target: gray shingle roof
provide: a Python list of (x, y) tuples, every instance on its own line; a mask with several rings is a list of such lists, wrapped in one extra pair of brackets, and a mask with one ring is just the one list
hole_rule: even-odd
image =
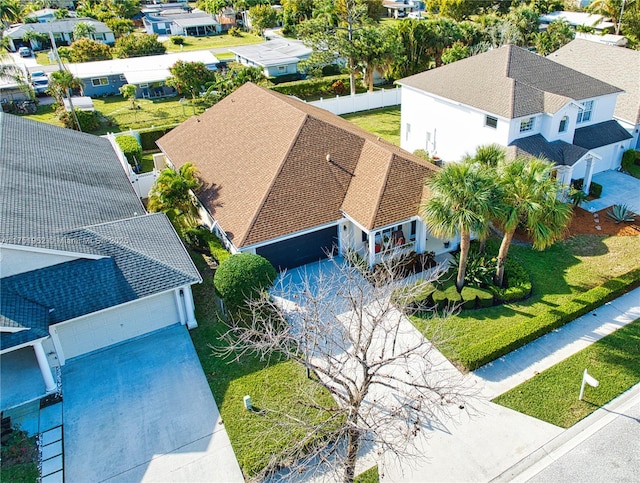
[(571, 100), (580, 100), (620, 92), (619, 88), (615, 87), (516, 46), (509, 45), (411, 76), (397, 81), (400, 85), (410, 87), (480, 109), (486, 112), (510, 119), (546, 112), (553, 113)]
[(512, 157), (519, 156), (529, 156), (546, 158), (558, 165), (563, 165), (572, 166), (588, 152), (588, 149), (573, 145), (560, 140), (549, 142), (540, 134), (530, 136), (515, 140), (510, 144), (508, 149), (509, 153)]
[(90, 24), (95, 28), (95, 33), (108, 33), (112, 32), (105, 23), (99, 21), (91, 18), (65, 18), (43, 23), (30, 23), (18, 25), (7, 29), (5, 34), (14, 39), (22, 38), (29, 31), (34, 31), (47, 34), (50, 32), (57, 33), (72, 33), (76, 24), (83, 22)]
[(609, 83), (626, 91), (619, 95), (615, 107), (614, 116), (618, 118), (634, 124), (640, 123), (640, 52), (636, 50), (620, 47), (606, 45), (586, 40), (576, 39), (548, 56), (549, 59), (605, 82)]
[(18, 294), (3, 289), (0, 299), (0, 323), (3, 327), (18, 328), (24, 329), (17, 332), (0, 332), (0, 350), (29, 342), (41, 338), (47, 337), (50, 320), (48, 308), (44, 306), (26, 299)]
[[(46, 285), (38, 302), (48, 307), (59, 307), (56, 290), (84, 290), (90, 293), (91, 287), (107, 287), (116, 294), (123, 294), (114, 288), (127, 286), (127, 295), (119, 298), (98, 297), (94, 303), (83, 297), (74, 309), (55, 310), (70, 318), (104, 308), (100, 303), (116, 304), (201, 281), (199, 274), (166, 216), (162, 214), (146, 214), (108, 140), (6, 114), (0, 114), (0, 242), (28, 247), (57, 250), (102, 256), (105, 261), (77, 260), (102, 272), (108, 280), (95, 281), (88, 278), (90, 274), (80, 276), (57, 274), (59, 286)], [(36, 308), (18, 299), (6, 299), (2, 293), (3, 314), (28, 312), (37, 318)], [(45, 269), (24, 273), (22, 279), (36, 287), (65, 263)], [(0, 321), (9, 325), (16, 322), (10, 316), (4, 316)], [(4, 304), (19, 303), (19, 307), (5, 309)]]
[(631, 134), (626, 130), (615, 120), (611, 120), (581, 128), (575, 130), (573, 142), (576, 145), (586, 149), (592, 149), (608, 145), (626, 140), (632, 138)]

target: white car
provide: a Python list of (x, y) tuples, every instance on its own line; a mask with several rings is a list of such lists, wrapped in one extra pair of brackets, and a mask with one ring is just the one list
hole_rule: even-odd
[(35, 71), (30, 74), (31, 78), (31, 83), (33, 87), (35, 95), (44, 95), (48, 89), (49, 79), (45, 72), (41, 71)]
[(423, 11), (416, 11), (408, 14), (408, 18), (416, 19), (420, 20), (428, 18), (427, 17), (426, 13)]

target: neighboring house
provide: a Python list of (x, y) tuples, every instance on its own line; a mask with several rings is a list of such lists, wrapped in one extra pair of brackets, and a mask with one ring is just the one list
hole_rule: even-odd
[(244, 65), (261, 68), (265, 76), (269, 78), (277, 77), (287, 75), (293, 75), (298, 73), (298, 63), (309, 58), (312, 50), (300, 42), (282, 38), (276, 38), (267, 42), (260, 44), (242, 46), (228, 48), (235, 56), (235, 61)]
[(582, 27), (592, 27), (597, 33), (611, 32), (615, 30), (615, 24), (605, 17), (601, 15), (584, 12), (562, 11), (556, 11), (539, 16), (540, 29), (546, 29), (549, 24), (554, 21), (567, 21), (573, 28)]
[[(203, 222), (210, 226), (232, 252), (247, 252), (261, 254), (279, 269), (295, 267), (324, 258), (330, 253), (354, 250), (372, 266), (391, 247), (421, 253), (427, 250), (442, 253), (449, 244), (430, 235), (419, 215), (419, 206), (425, 196), (424, 181), (439, 168), (324, 110), (270, 90), (248, 83), (201, 115), (187, 120), (157, 141), (169, 164), (177, 168), (190, 161), (196, 166), (205, 186), (198, 194)], [(229, 139), (233, 139), (233, 148), (229, 149)]]
[(44, 23), (52, 21), (56, 19), (55, 15), (58, 9), (47, 8), (34, 11), (27, 15), (25, 18), (36, 19), (36, 21), (40, 23)]
[(586, 40), (603, 44), (608, 45), (623, 47), (627, 46), (628, 40), (625, 36), (612, 34), (590, 34), (582, 32), (576, 32), (575, 39), (579, 39)]
[(91, 39), (107, 44), (112, 44), (116, 41), (113, 32), (103, 23), (91, 18), (67, 18), (43, 23), (34, 23), (13, 25), (5, 30), (4, 37), (8, 38), (9, 49), (15, 51), (22, 46), (27, 46), (36, 50), (43, 48), (48, 48), (52, 45), (49, 40), (40, 43), (33, 41), (22, 40), (27, 32), (34, 31), (48, 35), (52, 32), (57, 46), (69, 46), (73, 41), (73, 31), (76, 24), (81, 22), (90, 24), (95, 28), (94, 32), (89, 35)]
[(70, 64), (67, 65), (68, 70), (83, 83), (82, 91), (84, 96), (97, 97), (119, 94), (119, 88), (126, 84), (132, 84), (137, 86), (136, 97), (141, 98), (153, 98), (164, 97), (177, 94), (174, 88), (165, 86), (165, 80), (171, 75), (169, 69), (179, 60), (187, 62), (203, 62), (210, 70), (215, 70), (219, 60), (208, 51), (192, 51), (159, 55)]
[(548, 56), (549, 59), (590, 76), (618, 87), (624, 90), (617, 99), (613, 116), (633, 137), (632, 144), (636, 149), (640, 149), (640, 52), (636, 50), (599, 44), (583, 40), (576, 39)]
[(190, 12), (185, 12), (182, 8), (172, 9), (162, 10), (158, 12), (147, 12), (143, 18), (143, 22), (145, 30), (148, 34), (169, 35), (194, 36), (208, 36), (220, 34), (223, 28), (213, 15), (197, 10)]
[[(124, 171), (112, 144), (107, 139), (0, 113), (0, 142), (2, 146), (0, 169), (0, 248), (1, 259), (0, 290), (0, 364), (3, 370), (0, 409), (6, 409), (57, 390), (52, 370), (72, 359), (174, 324), (196, 327), (191, 289), (192, 284), (201, 282), (201, 277), (165, 214), (147, 214)], [(21, 392), (27, 385), (34, 390)]]
[(619, 168), (623, 151), (631, 145), (631, 136), (613, 117), (616, 100), (623, 90), (521, 48), (508, 45), (397, 81), (402, 87), (401, 122), (401, 146), (408, 151), (422, 149), (446, 161), (458, 161), (468, 154), (472, 155), (479, 146), (494, 143), (511, 147), (515, 153), (546, 157), (558, 166), (558, 177), (564, 185), (572, 180), (584, 178), (584, 189), (588, 190), (592, 175), (597, 172)]
[(388, 17), (398, 18), (402, 18), (407, 16), (411, 12), (415, 10), (424, 10), (424, 4), (421, 2), (415, 2), (411, 0), (400, 0), (396, 1), (392, 0), (383, 0), (383, 7), (386, 9)]

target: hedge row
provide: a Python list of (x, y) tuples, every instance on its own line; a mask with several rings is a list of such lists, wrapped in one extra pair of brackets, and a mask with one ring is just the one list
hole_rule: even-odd
[(135, 166), (139, 163), (141, 158), (142, 152), (142, 148), (140, 144), (137, 139), (133, 136), (129, 135), (122, 135), (115, 138), (118, 145), (127, 159), (129, 163)]
[(341, 93), (335, 91), (333, 86), (336, 81), (342, 81), (347, 93), (349, 92), (349, 75), (338, 75), (326, 77), (309, 79), (305, 80), (279, 84), (270, 88), (275, 91), (283, 94), (297, 97), (301, 99), (305, 99), (326, 96), (334, 96)]
[(640, 267), (619, 277), (611, 279), (602, 285), (576, 296), (572, 301), (508, 328), (490, 338), (468, 347), (459, 353), (457, 361), (469, 370), (474, 370), (494, 360), (583, 315), (618, 297), (628, 291), (640, 285)]
[(140, 143), (144, 151), (156, 150), (157, 148), (156, 141), (174, 128), (172, 127), (164, 127), (155, 129), (143, 131), (139, 131), (140, 139)]

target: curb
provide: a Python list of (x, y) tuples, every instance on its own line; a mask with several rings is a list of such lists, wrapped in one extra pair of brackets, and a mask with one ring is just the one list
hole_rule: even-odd
[(491, 482), (524, 482), (530, 479), (612, 421), (618, 416), (640, 401), (640, 382), (616, 398), (560, 434), (491, 480)]

